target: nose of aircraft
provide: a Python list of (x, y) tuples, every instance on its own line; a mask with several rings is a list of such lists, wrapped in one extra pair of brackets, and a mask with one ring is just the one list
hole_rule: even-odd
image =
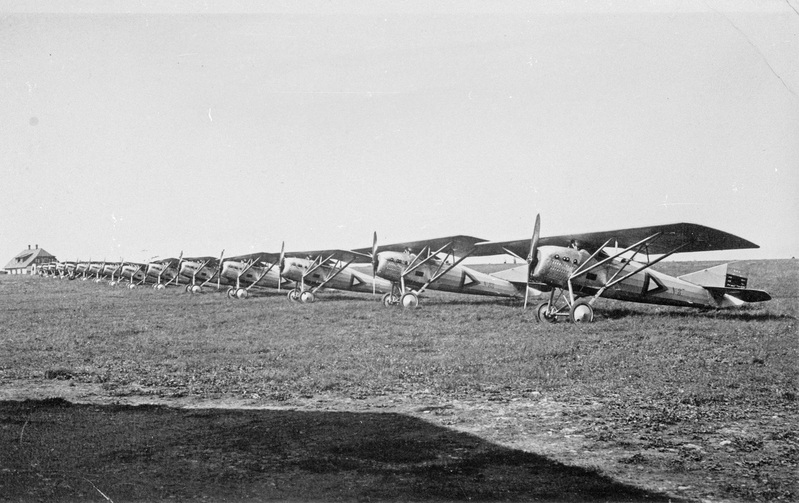
[(226, 261), (222, 263), (221, 272), (221, 276), (226, 277), (230, 276), (237, 277), (239, 268), (237, 267), (238, 263), (230, 261)]
[(294, 268), (294, 267), (291, 260), (287, 259), (285, 259), (280, 267), (281, 275), (285, 277), (291, 278), (291, 274)]
[(382, 252), (377, 254), (377, 265), (375, 271), (376, 276), (387, 279), (392, 280), (396, 279), (392, 273), (392, 263), (388, 260), (389, 256), (386, 252)]
[(195, 263), (190, 261), (184, 261), (181, 263), (179, 273), (185, 275), (191, 276), (196, 270), (199, 265)]

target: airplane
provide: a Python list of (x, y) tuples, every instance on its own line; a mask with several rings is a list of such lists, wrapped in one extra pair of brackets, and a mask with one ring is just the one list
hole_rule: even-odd
[(83, 262), (77, 259), (73, 273), (70, 279), (75, 279), (79, 277), (83, 280), (87, 279), (87, 274), (89, 263), (87, 262)]
[(293, 282), (284, 280), (281, 274), (281, 266), (284, 260), (283, 250), (278, 254), (274, 253), (262, 252), (228, 258), (223, 260), (221, 266), (221, 276), (231, 285), (227, 290), (228, 297), (232, 299), (244, 299), (248, 297), (250, 290), (264, 288), (275, 288), (279, 291), (283, 288), (293, 286)]
[(62, 277), (70, 279), (74, 279), (75, 271), (77, 264), (76, 262), (67, 261), (63, 263), (63, 270)]
[(123, 262), (121, 265), (120, 275), (121, 279), (127, 279), (128, 281), (127, 288), (133, 289), (140, 285), (144, 284), (146, 280), (146, 276), (147, 264), (132, 262)]
[(307, 251), (287, 253), (281, 268), (281, 276), (295, 282), (297, 286), (289, 291), (287, 296), (289, 300), (304, 303), (313, 303), (317, 298), (318, 292), (323, 288), (376, 294), (377, 293), (391, 293), (392, 283), (373, 274), (372, 276), (350, 267), (354, 263), (368, 263), (372, 260), (370, 255), (349, 250), (332, 249), (326, 250)]
[(477, 244), (486, 240), (477, 237), (461, 235), (425, 240), (378, 246), (375, 232), (372, 249), (358, 249), (353, 251), (371, 257), (375, 275), (391, 282), (391, 289), (383, 296), (382, 301), (385, 306), (394, 306), (399, 305), (405, 308), (414, 308), (419, 306), (419, 297), (426, 289), (458, 293), (518, 299), (528, 295), (526, 282), (522, 281), (514, 282), (461, 265), (462, 261), (472, 255), (476, 250)]
[(145, 284), (148, 280), (153, 283), (153, 288), (157, 290), (165, 289), (173, 280), (177, 283), (179, 276), (179, 267), (182, 260), (182, 252), (178, 258), (169, 258), (152, 261), (147, 264), (145, 274)]
[(726, 232), (696, 224), (681, 223), (589, 233), (540, 237), (540, 215), (537, 215), (532, 239), (477, 243), (474, 257), (507, 254), (519, 258), (526, 257), (526, 264), (497, 275), (516, 282), (520, 279), (538, 290), (550, 292), (549, 299), (536, 305), (534, 310), (537, 321), (554, 322), (565, 319), (574, 322), (591, 322), (594, 318), (594, 304), (600, 297), (642, 303), (675, 306), (707, 308), (739, 307), (745, 303), (769, 301), (772, 297), (764, 291), (747, 288), (748, 279), (744, 273), (725, 264), (677, 277), (655, 271), (652, 266), (677, 253), (758, 248), (755, 244)]
[(115, 278), (115, 275), (119, 272), (122, 267), (122, 263), (104, 263), (101, 273), (102, 277), (109, 277), (109, 286), (114, 286), (119, 283)]
[(105, 263), (103, 262), (95, 262), (89, 261), (86, 271), (86, 276), (82, 279), (87, 280), (92, 276), (94, 276), (94, 282), (99, 283), (102, 279), (102, 273)]
[(200, 257), (182, 258), (178, 266), (179, 275), (176, 279), (176, 284), (180, 284), (180, 278), (187, 279), (186, 292), (195, 294), (201, 293), (206, 285), (215, 285), (217, 290), (221, 290), (222, 286), (233, 286), (227, 278), (223, 278), (220, 274), (223, 263), (224, 249), (219, 258), (210, 257)]

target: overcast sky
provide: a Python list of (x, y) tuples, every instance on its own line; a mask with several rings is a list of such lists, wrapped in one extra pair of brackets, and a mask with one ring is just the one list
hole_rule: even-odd
[(0, 2), (0, 258), (4, 263), (29, 244), (38, 244), (62, 259), (145, 260), (155, 256), (239, 254), (286, 249), (351, 248), (369, 246), (373, 230), (384, 243), (464, 233), (493, 240), (529, 237), (536, 213), (541, 213), (543, 236), (674, 222), (691, 222), (718, 228), (760, 244), (761, 250), (697, 255), (690, 258), (788, 258), (799, 253), (799, 2), (563, 2), (347, 2), (197, 3), (125, 2)]

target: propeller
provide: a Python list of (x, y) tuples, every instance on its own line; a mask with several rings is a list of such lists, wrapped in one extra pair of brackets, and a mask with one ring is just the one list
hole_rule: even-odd
[[(181, 250), (176, 267), (177, 272), (174, 278), (176, 286), (180, 286), (180, 270), (183, 260), (183, 250)], [(169, 282), (173, 281), (171, 280), (171, 278)]]
[(221, 273), (224, 261), (223, 259), (225, 250), (223, 249), (220, 255), (219, 262), (216, 274), (217, 274), (217, 290), (221, 290)]
[(282, 291), (281, 290), (281, 286), (283, 278), (282, 275), (282, 269), (284, 264), (285, 256), (285, 250), (284, 252), (285, 244), (284, 240), (281, 245), (281, 249), (279, 257), (278, 266), (278, 292)]
[(533, 234), (531, 240), (530, 250), (527, 259), (528, 264), (527, 279), (528, 286), (526, 287), (525, 294), (524, 308), (526, 309), (529, 296), (529, 282), (532, 275), (538, 262), (538, 247), (540, 235), (540, 214), (537, 214)]
[(377, 294), (376, 293), (376, 273), (378, 264), (377, 259), (377, 235), (376, 230), (373, 235), (373, 241), (371, 253), (371, 258), (373, 277), (373, 295)]

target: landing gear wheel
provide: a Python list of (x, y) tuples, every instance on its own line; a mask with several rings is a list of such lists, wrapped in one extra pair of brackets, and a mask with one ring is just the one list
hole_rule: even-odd
[(400, 303), (403, 309), (410, 309), (418, 307), (419, 301), (418, 296), (412, 292), (408, 292), (403, 294), (400, 298)]
[(535, 315), (536, 321), (541, 322), (555, 323), (557, 320), (555, 315), (547, 313), (549, 306), (549, 302), (543, 302), (535, 305)]
[(231, 287), (227, 289), (226, 293), (228, 298), (233, 299), (235, 296), (235, 289)]
[(593, 321), (594, 313), (592, 306), (589, 304), (589, 300), (585, 299), (579, 299), (575, 301), (570, 309), (569, 315), (570, 319), (573, 323), (589, 323)]
[(136, 288), (136, 285), (132, 283), (128, 285), (128, 288), (131, 289), (131, 290)]
[(160, 284), (155, 285), (155, 289), (158, 290), (163, 290), (167, 287), (163, 284), (162, 284), (158, 283)]
[(287, 298), (291, 301), (294, 302), (298, 302), (299, 300), (300, 294), (301, 292), (297, 289), (293, 289), (288, 292)]
[(399, 301), (398, 297), (390, 293), (387, 293), (382, 296), (382, 301), (383, 305), (387, 307), (391, 307), (397, 305)]
[(110, 281), (112, 282), (109, 282), (109, 286), (111, 287), (115, 287), (117, 284), (118, 283), (114, 281)]
[(313, 292), (309, 291), (305, 291), (300, 294), (300, 302), (305, 303), (313, 303), (315, 300), (315, 296)]
[(198, 285), (192, 285), (190, 289), (190, 292), (193, 294), (198, 294), (202, 291), (202, 287)]
[(185, 287), (185, 292), (187, 293), (191, 293), (192, 285), (190, 284)]
[(240, 289), (235, 290), (235, 297), (239, 299), (245, 299), (247, 298), (249, 294), (247, 289), (242, 288), (238, 288)]

